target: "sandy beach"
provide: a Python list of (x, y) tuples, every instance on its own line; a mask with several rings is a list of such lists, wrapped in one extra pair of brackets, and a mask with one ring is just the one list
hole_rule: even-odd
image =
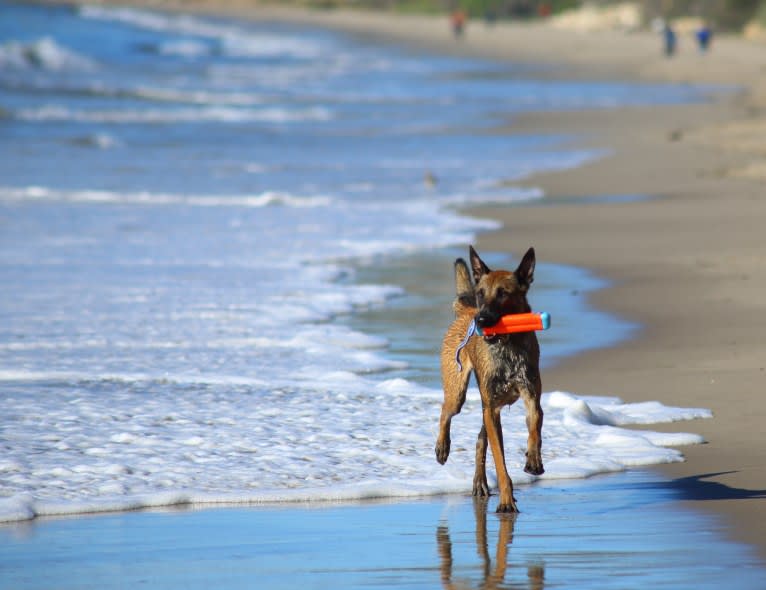
[[(660, 38), (650, 33), (579, 33), (537, 24), (470, 23), (464, 39), (454, 40), (444, 19), (347, 12), (309, 12), (262, 6), (238, 0), (222, 6), (204, 2), (140, 3), (153, 8), (190, 10), (319, 25), (398, 44), (408, 44), (431, 51), (545, 65), (542, 75), (554, 78), (655, 81), (722, 85), (705, 104), (525, 115), (509, 122), (506, 132), (570, 134), (575, 145), (609, 150), (610, 156), (579, 168), (525, 179), (523, 184), (542, 188), (558, 207), (528, 206), (478, 209), (477, 215), (502, 220), (503, 230), (481, 236), (478, 248), (519, 254), (533, 244), (541, 261), (586, 267), (612, 283), (593, 297), (592, 304), (642, 325), (637, 337), (616, 347), (593, 351), (565, 361), (543, 375), (544, 391), (560, 389), (591, 395), (614, 395), (629, 401), (659, 400), (665, 404), (711, 408), (715, 418), (687, 425), (686, 429), (701, 433), (709, 443), (685, 448), (686, 462), (661, 468), (690, 506), (724, 515), (732, 539), (754, 545), (766, 560), (766, 534), (762, 525), (766, 508), (766, 441), (761, 433), (766, 406), (762, 393), (766, 384), (762, 311), (765, 292), (763, 220), (766, 213), (763, 190), (766, 179), (766, 46), (723, 36), (716, 38), (710, 54), (700, 56), (690, 38), (681, 38), (679, 54), (671, 60), (661, 56)], [(643, 199), (583, 204), (579, 196), (644, 195)]]

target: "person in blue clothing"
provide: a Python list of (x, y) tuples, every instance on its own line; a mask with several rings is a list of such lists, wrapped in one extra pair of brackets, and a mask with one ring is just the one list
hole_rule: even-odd
[(700, 29), (697, 30), (695, 34), (700, 52), (704, 53), (708, 51), (710, 44), (712, 40), (712, 31), (710, 27), (704, 24)]
[(663, 28), (664, 50), (666, 56), (669, 57), (673, 56), (676, 53), (677, 37), (675, 32), (672, 28), (669, 23), (666, 23)]

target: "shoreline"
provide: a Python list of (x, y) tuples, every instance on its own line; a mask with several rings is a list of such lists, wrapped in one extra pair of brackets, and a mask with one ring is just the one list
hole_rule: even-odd
[[(543, 375), (544, 391), (562, 389), (582, 394), (616, 395), (628, 401), (659, 400), (670, 405), (707, 407), (714, 411), (714, 419), (697, 421), (687, 429), (701, 434), (708, 443), (683, 448), (686, 462), (657, 467), (671, 482), (683, 505), (723, 515), (732, 539), (753, 545), (762, 559), (766, 559), (766, 535), (760, 523), (766, 510), (766, 445), (759, 435), (759, 423), (766, 410), (761, 394), (766, 383), (762, 336), (755, 322), (766, 285), (758, 270), (763, 268), (760, 219), (766, 208), (758, 193), (766, 172), (756, 161), (766, 146), (755, 135), (766, 127), (757, 117), (766, 110), (766, 85), (759, 74), (766, 47), (736, 38), (717, 39), (710, 55), (700, 56), (687, 43), (684, 53), (669, 61), (660, 55), (658, 38), (648, 33), (583, 35), (556, 31), (541, 25), (502, 24), (478, 37), (469, 29), (465, 39), (455, 43), (440, 19), (363, 15), (358, 23), (348, 12), (337, 22), (334, 13), (291, 17), (289, 21), (326, 26), (443, 53), (553, 66), (550, 77), (735, 85), (736, 91), (718, 94), (703, 104), (620, 108), (613, 110), (529, 113), (516, 118), (506, 132), (572, 133), (577, 145), (611, 150), (611, 155), (575, 169), (532, 176), (518, 184), (543, 188), (546, 196), (559, 199), (557, 207), (479, 207), (469, 212), (501, 220), (504, 229), (479, 235), (477, 246), (516, 255), (533, 244), (543, 260), (583, 267), (610, 281), (610, 287), (588, 296), (593, 306), (643, 326), (632, 338), (608, 349), (592, 350), (557, 363)], [(617, 203), (565, 204), (568, 197), (638, 194), (652, 198)]]
[[(516, 254), (534, 244), (543, 260), (586, 268), (609, 280), (612, 286), (589, 296), (593, 306), (643, 326), (633, 338), (608, 349), (590, 351), (558, 363), (543, 376), (544, 390), (564, 389), (584, 394), (617, 395), (628, 401), (660, 400), (673, 405), (709, 407), (715, 418), (696, 422), (688, 428), (703, 435), (708, 444), (684, 448), (685, 462), (656, 468), (672, 480), (681, 502), (725, 517), (732, 539), (753, 545), (766, 560), (766, 534), (760, 524), (766, 509), (766, 445), (758, 434), (766, 406), (761, 395), (766, 384), (761, 333), (755, 322), (765, 290), (760, 234), (765, 205), (759, 198), (766, 169), (757, 159), (766, 152), (766, 125), (760, 117), (766, 110), (766, 81), (761, 63), (766, 47), (734, 37), (717, 38), (709, 55), (699, 55), (687, 41), (673, 60), (660, 56), (660, 40), (651, 33), (595, 33), (590, 35), (554, 30), (542, 25), (504, 23), (476, 34), (472, 25), (463, 40), (455, 42), (442, 19), (354, 13), (275, 13), (268, 10), (258, 18), (318, 25), (449, 54), (555, 66), (546, 73), (555, 78), (606, 79), (727, 85), (737, 88), (701, 104), (619, 108), (614, 110), (530, 113), (514, 119), (507, 132), (572, 133), (577, 145), (611, 150), (611, 155), (575, 169), (532, 176), (518, 184), (541, 187), (547, 196), (560, 199), (557, 207), (480, 207), (470, 212), (500, 220), (504, 229), (479, 236), (478, 247)], [(653, 197), (626, 203), (565, 205), (566, 198), (629, 193)]]
[[(613, 155), (577, 169), (532, 177), (526, 182), (542, 187), (548, 196), (561, 198), (555, 211), (529, 208), (516, 211), (479, 209), (481, 215), (495, 214), (504, 224), (503, 232), (482, 235), (478, 243), (497, 248), (512, 236), (513, 242), (541, 241), (541, 256), (588, 268), (611, 281), (611, 286), (591, 296), (592, 305), (642, 326), (632, 338), (609, 349), (589, 351), (560, 363), (543, 377), (544, 390), (566, 387), (581, 394), (614, 395), (633, 402), (657, 399), (680, 407), (696, 403), (713, 411), (713, 420), (696, 422), (689, 428), (705, 437), (707, 444), (683, 448), (686, 462), (656, 467), (671, 479), (683, 503), (725, 516), (733, 539), (754, 545), (763, 559), (766, 554), (766, 535), (760, 525), (766, 506), (763, 488), (766, 447), (759, 439), (759, 419), (765, 411), (761, 394), (766, 383), (761, 335), (755, 324), (764, 287), (758, 239), (762, 206), (755, 181), (705, 173), (728, 160), (736, 165), (737, 155), (718, 153), (712, 146), (680, 145), (669, 139), (679, 125), (695, 130), (695, 122), (727, 112), (732, 106), (721, 99), (710, 104), (687, 107), (663, 107), (648, 113), (632, 113), (616, 124), (627, 113), (593, 113), (583, 117), (554, 114), (547, 124), (572, 124), (583, 132), (598, 129)], [(566, 197), (614, 194), (618, 190), (655, 197), (628, 203), (566, 205)], [(623, 127), (639, 128), (643, 137), (634, 143), (619, 136)], [(669, 161), (681, 163), (671, 171), (663, 170)], [(534, 114), (524, 124), (539, 125)]]
[[(612, 286), (590, 296), (592, 305), (644, 326), (634, 338), (611, 348), (587, 352), (559, 363), (543, 375), (544, 390), (563, 389), (581, 394), (616, 395), (630, 402), (658, 399), (666, 404), (712, 408), (715, 419), (696, 422), (688, 428), (703, 435), (709, 444), (683, 448), (687, 462), (661, 467), (685, 502), (725, 516), (733, 539), (754, 545), (766, 560), (766, 534), (760, 525), (766, 508), (766, 444), (759, 435), (766, 404), (761, 395), (766, 385), (762, 336), (757, 324), (766, 287), (761, 220), (766, 206), (761, 196), (766, 167), (761, 161), (766, 153), (766, 80), (762, 64), (766, 46), (728, 37), (717, 38), (709, 55), (700, 56), (684, 38), (680, 54), (671, 60), (661, 57), (659, 37), (651, 34), (594, 33), (589, 35), (555, 30), (540, 24), (499, 23), (491, 28), (470, 22), (465, 38), (455, 42), (444, 19), (352, 12), (313, 12), (261, 6), (241, 0), (223, 7), (204, 2), (128, 2), (147, 8), (191, 11), (325, 27), (436, 52), (549, 66), (534, 77), (634, 80), (644, 82), (706, 83), (736, 86), (737, 91), (698, 105), (653, 106), (596, 111), (532, 113), (518, 117), (506, 131), (517, 132), (534, 128), (536, 133), (572, 133), (576, 144), (611, 149), (612, 155), (572, 170), (533, 176), (518, 184), (540, 186), (548, 196), (561, 199), (556, 207), (482, 207), (471, 211), (502, 221), (503, 230), (479, 236), (478, 247), (515, 254), (534, 244), (542, 260), (584, 267), (609, 280)], [(566, 198), (630, 193), (657, 197), (629, 202), (567, 205)]]

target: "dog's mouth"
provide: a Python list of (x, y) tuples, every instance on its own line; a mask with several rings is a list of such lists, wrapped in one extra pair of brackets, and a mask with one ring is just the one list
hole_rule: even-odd
[(482, 337), (486, 344), (491, 344), (499, 340), (499, 334), (488, 334), (484, 333), (483, 328), (490, 328), (496, 325), (500, 321), (500, 317), (489, 316), (485, 316), (481, 314), (477, 314), (474, 319), (478, 334)]
[(484, 339), (485, 343), (490, 344), (497, 342), (500, 338), (499, 335), (482, 335), (483, 339)]
[[(490, 344), (496, 342), (498, 339), (499, 335), (495, 334), (485, 334), (482, 329), (484, 323), (478, 315), (474, 320), (476, 328), (477, 333), (481, 336), (486, 343)], [(493, 323), (491, 324), (487, 323), (487, 327), (495, 324)]]

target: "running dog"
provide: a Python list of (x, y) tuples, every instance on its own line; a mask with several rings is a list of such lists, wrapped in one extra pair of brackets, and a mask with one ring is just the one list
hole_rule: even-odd
[(441, 353), (441, 373), (444, 396), (435, 450), (437, 462), (444, 464), (450, 454), (450, 420), (460, 412), (464, 403), (471, 371), (475, 375), (482, 401), (483, 423), (476, 442), (476, 461), (473, 489), (474, 496), (489, 496), (489, 489), (486, 476), (486, 452), (489, 443), (495, 463), (500, 499), (497, 512), (518, 512), (513, 493), (513, 484), (506, 470), (500, 412), (504, 405), (514, 404), (520, 397), (526, 406), (528, 435), (525, 471), (536, 476), (544, 472), (541, 454), (541, 432), (543, 420), (539, 366), (539, 346), (535, 332), (528, 332), (484, 337), (477, 334), (469, 336), (472, 320), (480, 328), (495, 325), (502, 315), (531, 312), (526, 295), (533, 280), (535, 261), (534, 248), (529, 249), (515, 271), (490, 270), (473, 248), (469, 247), (471, 273), (463, 258), (455, 261), (456, 298), (452, 304), (456, 317), (444, 336)]

